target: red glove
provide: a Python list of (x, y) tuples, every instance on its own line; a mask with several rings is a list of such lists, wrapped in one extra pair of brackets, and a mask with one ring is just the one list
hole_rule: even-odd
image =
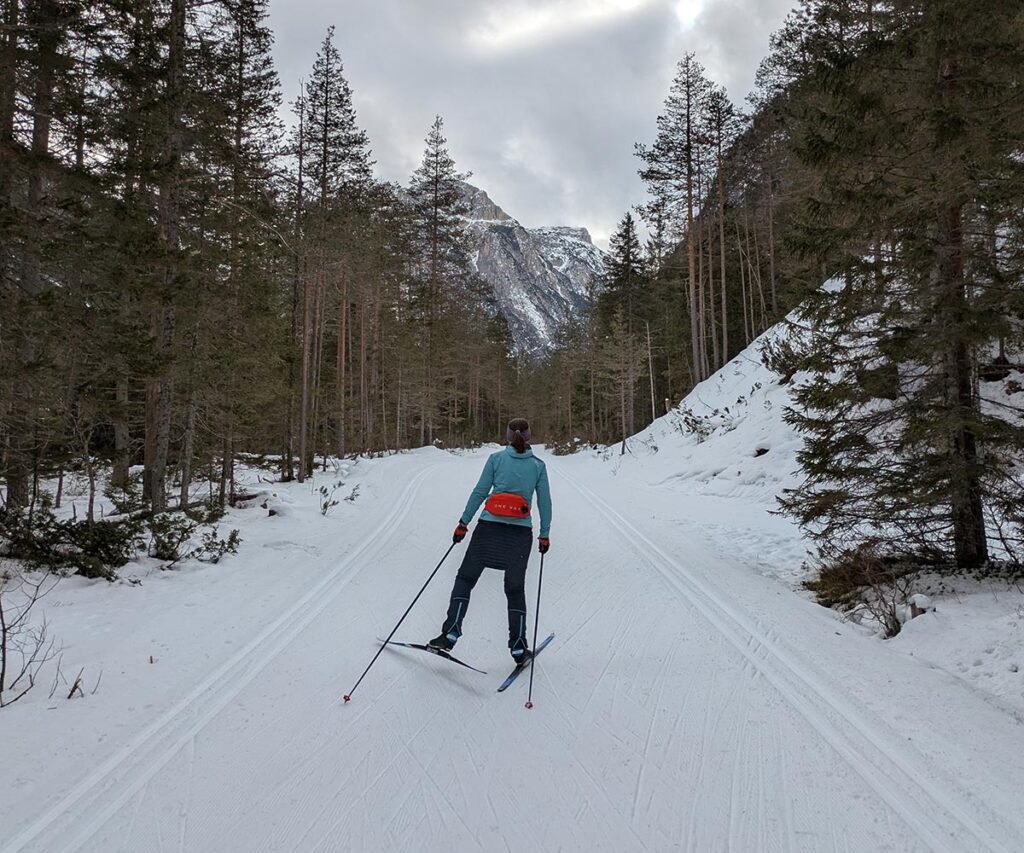
[(550, 547), (550, 539), (546, 537), (542, 537), (538, 539), (538, 549), (541, 554), (546, 554)]
[(468, 528), (466, 524), (460, 520), (453, 534), (453, 543), (459, 543), (464, 539), (468, 532)]

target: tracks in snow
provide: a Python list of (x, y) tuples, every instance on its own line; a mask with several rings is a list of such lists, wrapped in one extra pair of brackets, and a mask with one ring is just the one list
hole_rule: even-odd
[(1007, 845), (971, 816), (971, 811), (984, 807), (977, 801), (963, 805), (964, 792), (945, 789), (907, 750), (907, 745), (884, 735), (879, 721), (870, 719), (808, 668), (780, 643), (772, 630), (766, 630), (734, 606), (714, 586), (694, 576), (599, 496), (562, 470), (560, 474), (658, 571), (665, 581), (693, 605), (749, 663), (757, 673), (770, 683), (893, 811), (932, 849), (944, 853), (986, 850), (995, 853), (1008, 853), (1023, 846)]
[(354, 546), (347, 557), (245, 646), (205, 678), (179, 702), (163, 714), (69, 790), (64, 796), (4, 844), (0, 853), (17, 853), (37, 841), (41, 850), (76, 851), (137, 794), (235, 698), (263, 669), (308, 627), (366, 563), (368, 554), (384, 549), (412, 505), (433, 465), (413, 477), (378, 526)]

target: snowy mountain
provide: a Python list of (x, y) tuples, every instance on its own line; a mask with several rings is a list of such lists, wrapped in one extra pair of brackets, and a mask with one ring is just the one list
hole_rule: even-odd
[(483, 190), (466, 184), (465, 189), (468, 210), (466, 226), (477, 271), (492, 287), (500, 309), (508, 321), (517, 352), (529, 356), (541, 355), (550, 348), (568, 319), (586, 306), (594, 279), (604, 271), (605, 254), (594, 245), (586, 228), (558, 227), (526, 228), (495, 204)]

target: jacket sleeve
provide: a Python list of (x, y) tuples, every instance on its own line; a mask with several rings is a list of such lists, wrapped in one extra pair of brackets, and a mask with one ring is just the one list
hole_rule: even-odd
[(540, 525), (539, 538), (545, 538), (549, 537), (552, 509), (550, 490), (546, 466), (542, 465), (536, 488), (540, 518)]
[(472, 491), (460, 519), (465, 525), (472, 520), (480, 506), (488, 496), (493, 485), (494, 477), (493, 456), (486, 462), (478, 482)]

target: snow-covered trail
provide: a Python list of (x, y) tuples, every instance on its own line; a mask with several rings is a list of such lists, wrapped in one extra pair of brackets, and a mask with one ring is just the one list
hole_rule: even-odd
[[(555, 502), (554, 545), (546, 561), (541, 627), (559, 635), (537, 664), (533, 711), (525, 711), (526, 679), (502, 695), (494, 690), (509, 668), (500, 576), (486, 572), (476, 590), (457, 654), (490, 673), (479, 675), (411, 650), (386, 650), (347, 708), (339, 701), (438, 559), (484, 456), (420, 452), (393, 465), (391, 497), (375, 506), (337, 558), (300, 589), (280, 584), (280, 605), (264, 623), (114, 749), (88, 752), (49, 798), (17, 801), (5, 816), (1, 851), (493, 851), (497, 850), (806, 851), (1018, 851), (1024, 849), (1024, 818), (1019, 807), (1024, 777), (1024, 726), (947, 675), (893, 654), (875, 641), (851, 635), (835, 617), (717, 551), (692, 520), (711, 515), (723, 523), (747, 510), (739, 503), (635, 488), (586, 459), (549, 460)], [(436, 633), (461, 551), (457, 549), (397, 636), (420, 641)], [(537, 555), (527, 576), (531, 608), (536, 591)]]

